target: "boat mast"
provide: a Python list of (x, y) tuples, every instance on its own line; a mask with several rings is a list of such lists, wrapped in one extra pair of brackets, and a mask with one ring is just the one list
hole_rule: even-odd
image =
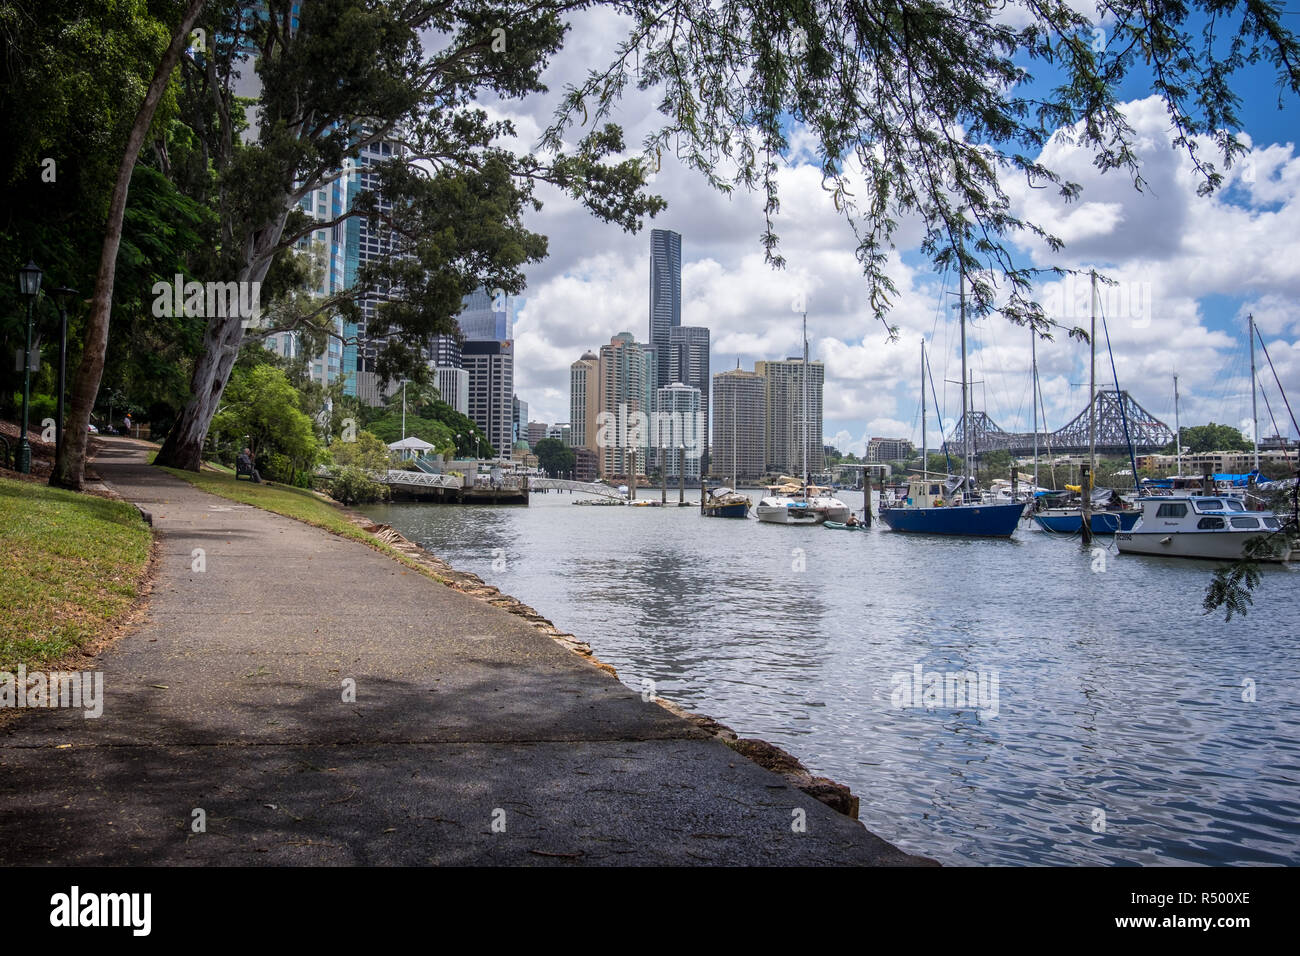
[(1178, 377), (1176, 372), (1173, 377), (1174, 382), (1175, 400), (1175, 424), (1176, 438), (1175, 442), (1176, 450), (1176, 466), (1177, 474), (1181, 477), (1181, 430), (1179, 420), (1179, 400)]
[(733, 434), (732, 439), (733, 463), (732, 486), (733, 492), (737, 490), (737, 452), (736, 409), (737, 389), (733, 386), (733, 393), (731, 397)]
[(1039, 485), (1038, 416), (1038, 376), (1036, 360), (1036, 332), (1031, 325), (1031, 356), (1033, 391), (1031, 401), (1033, 405), (1034, 459), (1034, 495), (1036, 495)]
[(1252, 404), (1252, 433), (1254, 456), (1254, 470), (1258, 472), (1259, 466), (1258, 421), (1257, 408), (1256, 369), (1255, 358), (1255, 338), (1253, 313), (1248, 315), (1249, 323), (1250, 349), (1250, 365)]
[(921, 341), (921, 413), (923, 482), (928, 480), (928, 447), (926, 425), (926, 409), (925, 386), (926, 362), (924, 337)]
[(809, 496), (808, 449), (807, 445), (808, 407), (808, 344), (806, 334), (806, 312), (803, 312), (803, 356), (802, 385), (802, 434), (803, 456), (803, 487), (805, 502)]
[(963, 457), (963, 477), (969, 476), (971, 471), (970, 456), (970, 441), (972, 424), (968, 415), (969, 403), (967, 372), (965, 290), (964, 267), (960, 276), (960, 291), (959, 295), (962, 391)]

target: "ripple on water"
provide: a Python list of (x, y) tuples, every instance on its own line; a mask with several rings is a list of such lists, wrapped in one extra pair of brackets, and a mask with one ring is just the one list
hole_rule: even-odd
[[(570, 495), (540, 495), (529, 508), (458, 509), (424, 505), (376, 506), (371, 515), (536, 608), (562, 628), (576, 632), (636, 690), (645, 677), (666, 697), (791, 750), (811, 769), (846, 783), (861, 797), (863, 823), (904, 849), (963, 864), (1300, 864), (1300, 644), (1293, 635), (1300, 608), (1294, 569), (1268, 569), (1253, 612), (1229, 625), (1199, 612), (1208, 566), (1110, 555), (1106, 573), (1090, 574), (1091, 556), (1073, 543), (1022, 530), (1010, 543), (911, 538), (878, 530), (856, 535), (701, 518), (695, 509), (572, 508)], [(919, 664), (927, 671), (998, 671), (997, 716), (980, 717), (977, 707), (896, 709), (893, 677)]]

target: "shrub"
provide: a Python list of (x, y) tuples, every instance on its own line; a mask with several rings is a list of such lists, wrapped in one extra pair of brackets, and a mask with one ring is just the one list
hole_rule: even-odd
[(338, 470), (331, 478), (329, 488), (331, 497), (343, 504), (347, 505), (384, 500), (389, 496), (387, 486), (370, 478), (368, 474), (354, 467), (347, 467)]

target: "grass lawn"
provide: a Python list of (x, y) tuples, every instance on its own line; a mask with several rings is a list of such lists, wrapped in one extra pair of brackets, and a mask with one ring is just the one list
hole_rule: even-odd
[(0, 613), (0, 669), (12, 671), (20, 662), (31, 669), (60, 659), (103, 632), (104, 626), (125, 612), (136, 598), (150, 551), (151, 534), (134, 507), (127, 503), (50, 488), (46, 485), (0, 478)]

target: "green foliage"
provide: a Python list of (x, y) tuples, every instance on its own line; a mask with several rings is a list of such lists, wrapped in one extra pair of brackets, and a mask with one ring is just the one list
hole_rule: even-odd
[(237, 369), (223, 398), (224, 408), (213, 418), (212, 431), (242, 439), (244, 435), (255, 456), (284, 456), (268, 466), (268, 477), (292, 483), (298, 473), (316, 464), (323, 452), (315, 433), (312, 421), (301, 409), (299, 395), (283, 371), (267, 364), (247, 369)]
[[(1186, 454), (1199, 454), (1218, 451), (1246, 451), (1253, 447), (1240, 430), (1232, 426), (1211, 422), (1205, 425), (1182, 427), (1181, 432), (1181, 442)], [(1177, 442), (1171, 442), (1165, 449), (1165, 454), (1177, 454)]]
[(331, 497), (345, 505), (385, 500), (389, 494), (387, 486), (374, 480), (365, 472), (356, 467), (348, 466), (340, 469), (332, 476), (329, 485)]
[(532, 450), (538, 460), (539, 465), (549, 477), (556, 478), (572, 473), (576, 465), (576, 454), (572, 448), (564, 444), (561, 440), (552, 438), (545, 438), (538, 441)]
[(355, 441), (335, 440), (329, 448), (330, 456), (335, 464), (341, 468), (349, 468), (366, 472), (385, 471), (394, 466), (387, 444), (370, 431), (363, 430), (357, 433)]
[[(434, 454), (447, 454), (454, 453), (456, 446), (454, 435), (446, 425), (436, 420), (415, 415), (408, 410), (405, 421), (405, 437), (414, 436), (434, 445)], [(402, 416), (400, 410), (394, 411), (390, 409), (383, 417), (369, 423), (368, 427), (382, 443), (389, 444), (398, 441), (402, 438)]]

